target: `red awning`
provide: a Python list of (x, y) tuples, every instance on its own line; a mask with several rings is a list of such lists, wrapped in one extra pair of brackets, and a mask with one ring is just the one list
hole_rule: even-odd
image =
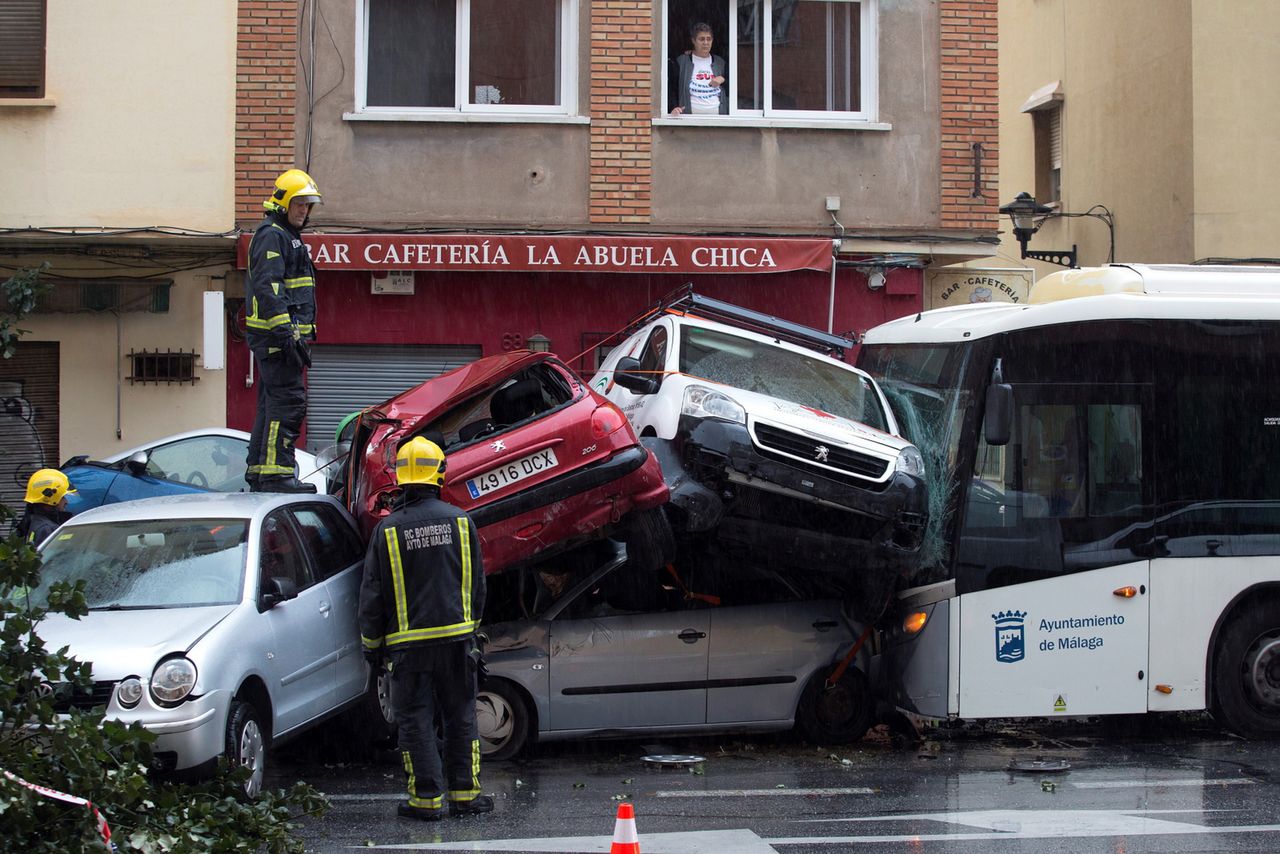
[[(805, 269), (830, 271), (832, 262), (832, 240), (823, 238), (768, 238), (573, 236), (518, 235), (308, 234), (303, 236), (318, 270), (377, 270), (603, 272), (632, 273), (768, 273)], [(245, 268), (250, 235), (242, 235), (237, 246), (238, 267)]]

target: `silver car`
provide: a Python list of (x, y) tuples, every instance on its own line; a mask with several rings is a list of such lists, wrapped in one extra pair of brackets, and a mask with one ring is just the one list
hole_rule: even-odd
[(157, 770), (198, 773), (212, 767), (221, 755), (252, 770), (245, 791), (254, 796), (261, 788), (268, 747), (352, 706), (370, 719), (360, 731), (375, 733), (383, 719), (360, 650), (357, 614), (363, 547), (350, 517), (335, 499), (318, 495), (202, 494), (131, 501), (88, 510), (65, 523), (43, 545), (42, 583), (30, 595), (39, 604), (53, 583), (83, 581), (89, 613), (78, 621), (51, 613), (38, 629), (49, 649), (68, 645), (75, 658), (92, 663), (93, 694), (63, 699), (82, 706), (106, 706), (106, 717), (140, 723), (159, 736), (154, 746)]
[[(636, 573), (626, 566), (625, 549), (619, 548), (596, 569), (560, 572), (507, 573), (491, 578), (487, 610), (513, 609), (530, 617), (489, 624), (486, 662), (489, 674), (480, 691), (477, 714), (483, 753), (490, 759), (510, 758), (530, 741), (603, 736), (785, 730), (795, 726), (810, 740), (827, 745), (860, 740), (872, 722), (874, 708), (866, 677), (869, 651), (855, 648), (863, 627), (852, 620), (838, 601), (806, 599), (779, 575), (762, 574), (750, 579), (742, 566), (718, 570), (710, 563), (698, 563), (695, 569), (670, 574)], [(834, 685), (826, 684), (838, 667), (841, 675)]]

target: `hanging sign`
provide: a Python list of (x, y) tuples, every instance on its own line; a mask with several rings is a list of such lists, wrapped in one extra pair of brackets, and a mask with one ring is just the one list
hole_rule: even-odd
[(1034, 282), (1034, 271), (1029, 269), (1009, 268), (983, 268), (957, 267), (933, 269), (927, 272), (927, 308), (940, 308), (945, 306), (987, 302), (1025, 303), (1031, 286)]

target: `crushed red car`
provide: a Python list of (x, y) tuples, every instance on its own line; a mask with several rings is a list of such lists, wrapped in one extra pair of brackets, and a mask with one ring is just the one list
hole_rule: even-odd
[(670, 497), (657, 459), (640, 443), (624, 414), (550, 353), (519, 351), (484, 358), (431, 379), (383, 403), (364, 410), (355, 421), (347, 463), (337, 490), (367, 537), (400, 495), (395, 478), (395, 452), (407, 440), (419, 434), (436, 442), (446, 452), (447, 472), (442, 498), (466, 510), (478, 526), (487, 575), (518, 564), (537, 563), (608, 535), (625, 540), (634, 569), (656, 569), (671, 560), (675, 545), (662, 506)]

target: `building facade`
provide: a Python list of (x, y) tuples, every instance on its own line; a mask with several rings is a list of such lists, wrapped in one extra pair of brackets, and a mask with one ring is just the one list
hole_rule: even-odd
[[(1280, 34), (1280, 7), (1263, 0), (1158, 0), (1039, 0), (1000, 4), (1000, 200), (1005, 204), (1024, 191), (1052, 210), (1027, 248), (1044, 251), (1076, 249), (1079, 266), (1109, 262), (1180, 263), (1215, 260), (1276, 259), (1280, 216), (1269, 202), (1280, 183), (1272, 165), (1280, 92), (1271, 82), (1280, 72), (1280, 57), (1273, 47)], [(976, 267), (1027, 268), (1042, 276), (1060, 267), (1022, 258), (1008, 219), (1001, 219), (1002, 242), (999, 256), (972, 262)]]
[(58, 464), (75, 453), (101, 457), (176, 431), (226, 422), (226, 383), (221, 339), (204, 339), (206, 311), (211, 325), (222, 329), (221, 311), (206, 294), (219, 295), (234, 268), (235, 46), (236, 6), (232, 0), (185, 4), (148, 0), (122, 5), (13, 1), (0, 8), (0, 153), (0, 279), (47, 262), (52, 291), (19, 326), (26, 329), (15, 355), (0, 361), (0, 499), (13, 508), (33, 467)]

